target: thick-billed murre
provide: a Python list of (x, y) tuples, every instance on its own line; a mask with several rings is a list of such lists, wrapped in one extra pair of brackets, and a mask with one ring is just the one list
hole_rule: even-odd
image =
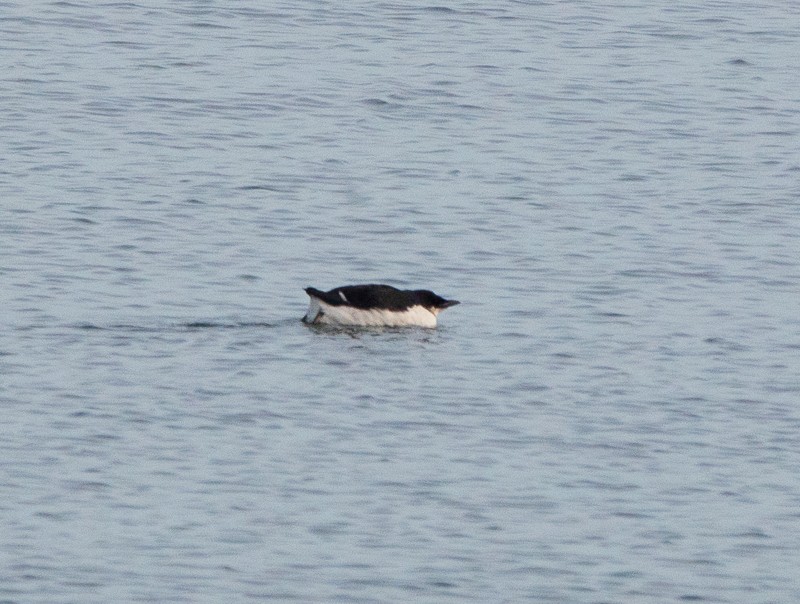
[(347, 326), (384, 326), (388, 327), (415, 326), (435, 328), (437, 324), (437, 316), (440, 311), (460, 303), (455, 300), (447, 300), (428, 290), (400, 290), (388, 285), (369, 284), (339, 287), (326, 292), (310, 287), (304, 289), (310, 298), (309, 308), (302, 321), (312, 324)]

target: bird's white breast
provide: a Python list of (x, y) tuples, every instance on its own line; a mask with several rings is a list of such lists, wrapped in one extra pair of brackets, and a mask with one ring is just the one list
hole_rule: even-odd
[(305, 320), (310, 323), (329, 325), (352, 326), (383, 326), (390, 327), (417, 326), (429, 328), (436, 328), (437, 322), (435, 314), (422, 306), (413, 306), (401, 311), (377, 308), (369, 309), (361, 309), (346, 305), (333, 306), (311, 296)]

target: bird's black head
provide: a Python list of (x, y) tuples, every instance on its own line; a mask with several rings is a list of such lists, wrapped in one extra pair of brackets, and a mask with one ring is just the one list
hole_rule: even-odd
[(455, 300), (447, 300), (429, 290), (417, 290), (417, 294), (422, 305), (430, 309), (442, 310), (458, 304), (461, 302)]

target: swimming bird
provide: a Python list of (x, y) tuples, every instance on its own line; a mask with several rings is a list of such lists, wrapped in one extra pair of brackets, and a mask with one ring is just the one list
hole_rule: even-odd
[(326, 292), (310, 287), (304, 289), (310, 298), (309, 308), (302, 321), (312, 324), (347, 326), (384, 326), (388, 327), (415, 326), (435, 328), (437, 324), (437, 315), (443, 310), (460, 303), (455, 300), (447, 300), (428, 290), (401, 290), (388, 285), (376, 284), (368, 284), (339, 287)]

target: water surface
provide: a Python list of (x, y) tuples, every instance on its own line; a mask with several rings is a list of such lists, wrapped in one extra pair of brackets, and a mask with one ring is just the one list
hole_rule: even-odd
[[(7, 602), (399, 602), (789, 602), (798, 600), (800, 477), (800, 320), (800, 187), (799, 10), (788, 5), (731, 2), (663, 7), (576, 2), (497, 5), (263, 4), (239, 3), (0, 3), (0, 132), (0, 313), (0, 600)], [(307, 285), (325, 289), (360, 281), (426, 288), (463, 302), (442, 314), (438, 330), (330, 331), (303, 326)]]

